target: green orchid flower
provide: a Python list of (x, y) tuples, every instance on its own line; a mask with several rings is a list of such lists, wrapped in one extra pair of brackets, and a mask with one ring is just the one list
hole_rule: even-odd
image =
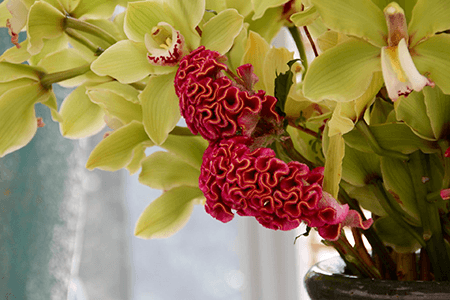
[(40, 120), (36, 118), (34, 107), (36, 103), (42, 103), (48, 106), (52, 109), (52, 115), (57, 119), (56, 106), (56, 99), (52, 91), (43, 87), (40, 82), (40, 78), (41, 72), (35, 68), (24, 65), (18, 65), (2, 62), (0, 64), (0, 158), (28, 144), (36, 133)]
[[(364, 93), (370, 85), (374, 72), (382, 71), (384, 80), (389, 97), (395, 102), (401, 95), (406, 96), (414, 90), (419, 92), (426, 85), (438, 85), (446, 95), (450, 93), (450, 78), (446, 71), (450, 66), (450, 36), (446, 34), (437, 34), (450, 28), (450, 20), (447, 16), (450, 12), (450, 0), (418, 0), (412, 9), (405, 12), (396, 2), (388, 4), (383, 10), (378, 5), (369, 0), (334, 1), (328, 0), (310, 0), (326, 26), (335, 31), (355, 37), (343, 42), (321, 54), (312, 64), (306, 75), (303, 89), (305, 96), (316, 101), (327, 99), (344, 102), (358, 98)], [(411, 16), (408, 27), (406, 25), (408, 16)], [(404, 7), (411, 8), (410, 3)]]
[(209, 49), (224, 54), (230, 50), (235, 39), (241, 31), (243, 26), (243, 17), (234, 9), (225, 9), (204, 23), (202, 21), (205, 10), (205, 0), (174, 0), (168, 1), (153, 0), (133, 2), (128, 4), (124, 21), (124, 31), (128, 39), (118, 42), (106, 50), (91, 66), (92, 71), (101, 76), (108, 75), (125, 84), (141, 81), (151, 75), (150, 79), (145, 80), (146, 87), (139, 96), (142, 107), (143, 121), (145, 130), (153, 142), (159, 145), (165, 141), (169, 133), (176, 125), (180, 118), (178, 99), (175, 93), (173, 82), (178, 63), (183, 56), (202, 45)]

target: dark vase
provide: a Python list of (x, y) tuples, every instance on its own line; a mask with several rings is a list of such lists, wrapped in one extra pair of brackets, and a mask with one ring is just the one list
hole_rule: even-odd
[(359, 278), (356, 276), (344, 274), (345, 262), (339, 257), (335, 257), (318, 263), (311, 267), (304, 279), (305, 286), (309, 295), (312, 300), (324, 300), (331, 299), (335, 300), (364, 299), (390, 300), (393, 299), (412, 300), (421, 299), (446, 300), (450, 299), (450, 282), (418, 281), (407, 281), (379, 280), (364, 278)]

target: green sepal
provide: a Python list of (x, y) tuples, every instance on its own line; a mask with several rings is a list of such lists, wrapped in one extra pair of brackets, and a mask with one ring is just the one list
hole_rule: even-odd
[[(276, 7), (267, 9), (263, 16), (256, 20), (251, 19), (252, 14), (251, 14), (245, 18), (245, 22), (249, 24), (249, 30), (253, 31), (257, 33), (268, 42), (270, 43), (280, 30), (285, 24), (284, 22), (280, 22), (280, 17), (282, 13), (283, 9), (282, 7)], [(271, 26), (267, 26), (268, 23)]]
[(159, 147), (161, 147), (172, 153), (190, 165), (197, 169), (201, 168), (203, 154), (208, 146), (208, 142), (199, 136), (188, 136), (174, 135), (170, 134), (167, 138), (165, 142)]
[(392, 104), (382, 99), (377, 97), (374, 102), (371, 108), (370, 113), (370, 125), (372, 125), (386, 123), (388, 115), (394, 108)]
[(343, 161), (345, 154), (345, 142), (341, 134), (336, 134), (329, 138), (328, 146), (325, 163), (323, 185), (323, 190), (329, 193), (336, 199), (338, 198), (339, 186), (342, 176), (342, 167)]
[[(410, 128), (406, 124), (398, 123), (388, 123), (384, 124), (369, 125), (370, 129), (381, 148), (388, 150), (398, 151), (405, 154), (409, 154), (419, 149), (425, 153), (430, 153), (437, 152), (439, 147), (435, 142), (425, 140), (420, 138), (412, 132)], [(358, 130), (352, 130), (352, 131), (344, 135), (344, 139), (349, 146), (363, 152), (370, 153), (374, 153), (373, 151), (362, 135)]]
[(366, 91), (372, 81), (373, 73), (381, 70), (380, 55), (380, 49), (360, 39), (350, 39), (323, 53), (312, 62), (305, 77), (303, 88), (304, 96), (316, 102), (326, 99), (344, 102), (358, 98)]
[(343, 189), (347, 192), (350, 197), (356, 199), (363, 209), (369, 210), (369, 211), (378, 216), (387, 216), (387, 214), (379, 202), (378, 198), (376, 196), (373, 192), (371, 185), (358, 186), (354, 186), (342, 180), (340, 184)]
[(431, 127), (433, 131), (435, 139), (439, 139), (442, 138), (450, 134), (450, 95), (446, 95), (442, 93), (441, 89), (437, 86), (433, 87), (435, 88), (427, 87), (423, 88), (424, 101), (426, 108), (426, 112), (429, 118)]
[(110, 18), (113, 14), (117, 4), (117, 0), (111, 0), (107, 1), (101, 0), (78, 0), (69, 7), (70, 15), (75, 18), (81, 18), (85, 19), (89, 18), (98, 19), (105, 19)]
[[(422, 247), (417, 241), (410, 233), (397, 223), (394, 219), (389, 216), (387, 216), (379, 219), (374, 222), (373, 226), (378, 235), (384, 243), (384, 244), (393, 248), (396, 252), (401, 253), (413, 253)], [(422, 236), (421, 230), (418, 228), (414, 228), (417, 232), (419, 236)]]
[(144, 130), (142, 123), (133, 120), (132, 122), (114, 131), (97, 145), (91, 153), (86, 164), (86, 168), (90, 170), (96, 168), (108, 171), (116, 171), (128, 165), (131, 162), (136, 146), (144, 144), (150, 147), (152, 144)]
[(24, 64), (16, 64), (3, 61), (4, 62), (0, 62), (0, 83), (11, 82), (19, 79), (26, 78), (32, 79), (35, 81), (39, 81), (41, 72), (37, 68)]
[(280, 6), (289, 1), (287, 0), (251, 0), (254, 12), (254, 14), (252, 18), (254, 20), (261, 18), (269, 8), (272, 8)]
[(424, 96), (422, 92), (413, 92), (406, 98), (401, 96), (394, 104), (394, 106), (397, 118), (398, 121), (402, 121), (410, 127), (412, 131), (420, 137), (424, 139), (431, 140), (436, 140), (430, 121), (429, 117), (428, 117), (424, 100)]
[(158, 151), (147, 157), (142, 163), (142, 170), (139, 176), (139, 182), (155, 189), (168, 190), (180, 186), (185, 186), (198, 187), (198, 182), (200, 174), (200, 170), (191, 166), (182, 159), (171, 153), (167, 152)]
[(142, 162), (145, 158), (146, 156), (145, 151), (147, 147), (146, 142), (142, 144), (137, 146), (133, 149), (133, 155), (132, 159), (128, 165), (127, 164), (126, 168), (129, 172), (130, 175), (132, 175), (139, 171), (141, 168)]
[(309, 25), (313, 23), (320, 15), (315, 6), (312, 6), (301, 12), (294, 13), (296, 14), (291, 15), (290, 19), (297, 27), (301, 27)]
[(155, 238), (166, 238), (178, 232), (188, 221), (193, 210), (193, 205), (200, 203), (203, 195), (199, 189), (194, 187), (181, 186), (168, 191), (148, 205), (139, 218), (135, 226), (134, 235), (140, 238), (146, 239)]
[(49, 99), (44, 102), (42, 102), (42, 104), (47, 106), (50, 110), (52, 118), (53, 121), (58, 122), (63, 122), (63, 119), (61, 115), (59, 114), (57, 104), (57, 99), (54, 93), (54, 92), (51, 91), (49, 94)]

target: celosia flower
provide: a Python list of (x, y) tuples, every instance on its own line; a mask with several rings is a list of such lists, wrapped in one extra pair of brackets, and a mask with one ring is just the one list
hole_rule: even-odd
[[(250, 90), (257, 78), (253, 73), (251, 65), (245, 65), (238, 68), (237, 72), (240, 77), (237, 84), (221, 73), (229, 68), (222, 62), (226, 59), (217, 52), (208, 50), (201, 46), (182, 59), (175, 78), (175, 91), (180, 100), (180, 107), (181, 113), (191, 131), (195, 134), (200, 133), (206, 140), (213, 141), (226, 137), (231, 137), (239, 134), (250, 136), (254, 133), (260, 136), (267, 135), (274, 128), (280, 127), (281, 118), (275, 111), (276, 98), (267, 95), (261, 90), (257, 92)], [(258, 124), (264, 127), (262, 133), (254, 132)]]
[[(448, 15), (450, 7), (448, 1), (435, 1), (419, 0), (411, 11), (406, 12), (395, 2), (391, 3), (382, 11), (378, 5), (369, 0), (350, 1), (312, 0), (311, 2), (317, 10), (326, 26), (331, 29), (357, 38), (352, 38), (323, 53), (311, 64), (305, 79), (303, 89), (305, 96), (316, 101), (327, 99), (339, 101), (348, 101), (358, 98), (368, 89), (375, 72), (382, 71), (389, 97), (394, 101), (403, 95), (407, 96), (412, 90), (419, 91), (426, 85), (437, 84), (445, 94), (450, 94), (450, 81), (447, 72), (442, 72), (450, 66), (450, 39), (448, 34), (435, 34), (450, 29)], [(406, 15), (411, 15), (408, 27), (406, 25)]]

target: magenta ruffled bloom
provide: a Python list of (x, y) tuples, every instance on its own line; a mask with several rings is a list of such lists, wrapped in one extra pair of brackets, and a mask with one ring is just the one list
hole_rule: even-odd
[(236, 83), (224, 75), (223, 71), (229, 70), (227, 66), (221, 62), (227, 60), (217, 52), (208, 50), (201, 46), (182, 59), (175, 78), (175, 91), (180, 100), (180, 107), (181, 115), (185, 118), (188, 128), (195, 134), (199, 133), (202, 137), (211, 142), (238, 135), (250, 136), (255, 130), (259, 122), (263, 120), (277, 124), (281, 124), (281, 118), (275, 111), (276, 98), (265, 94), (262, 90), (255, 92), (248, 90), (257, 80), (257, 76), (253, 74), (251, 65), (245, 65), (238, 68), (238, 74), (244, 85)]

